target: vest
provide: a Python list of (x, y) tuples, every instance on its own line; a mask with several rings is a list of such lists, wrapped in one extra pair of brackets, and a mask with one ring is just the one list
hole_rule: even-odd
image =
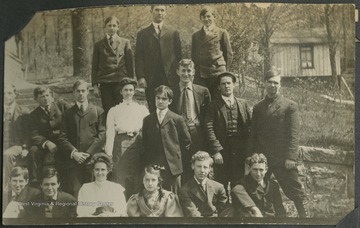
[(227, 130), (227, 137), (235, 136), (239, 136), (238, 125), (238, 111), (237, 102), (233, 102), (235, 103), (230, 107), (227, 106), (229, 105), (224, 105), (226, 106), (227, 118), (228, 125)]

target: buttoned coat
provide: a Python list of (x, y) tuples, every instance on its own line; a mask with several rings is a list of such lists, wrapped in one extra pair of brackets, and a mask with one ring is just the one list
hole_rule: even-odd
[(225, 208), (228, 199), (226, 195), (225, 189), (222, 184), (212, 180), (207, 179), (206, 184), (206, 195), (194, 178), (191, 178), (179, 191), (179, 199), (183, 210), (186, 217), (211, 217), (220, 215)]
[(114, 36), (113, 41), (113, 47), (111, 47), (107, 38), (107, 37), (95, 43), (93, 52), (92, 65), (91, 81), (93, 86), (98, 83), (119, 82), (122, 78), (127, 77), (134, 78), (133, 59), (131, 45), (129, 40), (118, 36)]
[(294, 102), (280, 95), (279, 95), (272, 101), (267, 98), (264, 99), (254, 106), (253, 111), (253, 117), (251, 129), (251, 138), (250, 147), (248, 151), (250, 157), (251, 153), (262, 153), (267, 157), (269, 165), (278, 164), (285, 164), (285, 159), (296, 160), (298, 156), (299, 134), (299, 128), (300, 128), (298, 112), (298, 105)]
[(105, 129), (103, 109), (90, 103), (89, 102), (87, 109), (82, 113), (76, 104), (64, 112), (62, 120), (61, 131), (58, 141), (58, 149), (59, 153), (56, 154), (60, 156), (56, 160), (62, 168), (68, 168), (76, 166), (78, 163), (73, 159), (71, 159), (71, 154), (74, 149), (76, 149), (80, 152), (84, 152), (92, 155), (101, 151), (105, 143)]
[[(63, 218), (76, 217), (76, 212), (77, 202), (75, 198), (71, 195), (67, 193), (60, 191), (58, 191), (57, 199), (56, 202), (53, 202), (52, 213), (53, 218)], [(50, 201), (45, 200), (44, 193), (41, 192), (33, 197), (30, 201), (32, 202), (29, 205), (25, 207), (26, 217), (35, 218), (45, 218), (45, 209)]]
[[(218, 98), (212, 100), (205, 113), (206, 137), (209, 144), (210, 151), (209, 152), (213, 155), (223, 150), (223, 146), (225, 142), (227, 134), (228, 121), (227, 116), (226, 105), (224, 101), (221, 96), (216, 97)], [(245, 149), (246, 151), (249, 136), (250, 132), (251, 116), (251, 111), (246, 101), (242, 99), (234, 97), (237, 104), (238, 110), (238, 125), (243, 126), (238, 131), (242, 139), (241, 143), (244, 150), (243, 152), (245, 157), (246, 154)]]
[[(157, 114), (156, 112), (151, 113), (151, 114), (144, 118), (142, 131), (143, 137), (144, 150), (144, 154), (143, 158), (145, 162), (145, 165), (149, 165), (156, 161), (156, 156), (160, 153), (164, 152), (167, 161), (172, 175), (178, 175), (183, 172), (182, 157), (185, 154), (189, 152), (191, 141), (190, 135), (187, 127), (183, 119), (183, 117), (169, 110), (168, 110), (161, 124), (159, 124)], [(160, 139), (155, 138), (159, 135), (159, 131), (162, 134)]]
[[(192, 85), (193, 93), (195, 106), (196, 110), (199, 115), (199, 120), (201, 125), (204, 126), (205, 109), (206, 109), (211, 100), (211, 96), (209, 90), (205, 87), (199, 85), (193, 84)], [(180, 115), (181, 115), (182, 111), (182, 104), (180, 104), (182, 99), (181, 96), (180, 85), (178, 84), (176, 85), (171, 88), (174, 94), (173, 100), (169, 108), (176, 113)]]
[(192, 39), (192, 44), (191, 57), (194, 62), (196, 67), (196, 71), (202, 78), (206, 78), (215, 77), (222, 72), (226, 71), (229, 66), (231, 65), (233, 57), (233, 53), (231, 48), (229, 36), (226, 30), (215, 26), (207, 35), (203, 28), (193, 34)]
[[(179, 79), (176, 73), (177, 66), (182, 57), (180, 35), (179, 37), (179, 32), (164, 24), (162, 27), (160, 37), (156, 32), (152, 23), (151, 25), (145, 28), (138, 32), (136, 42), (135, 64), (135, 68), (137, 79), (145, 78), (147, 83), (150, 87), (156, 83), (157, 77), (159, 75), (152, 75), (152, 72), (160, 72), (155, 68), (163, 68), (168, 81), (168, 85), (172, 86), (179, 82)], [(158, 65), (158, 59), (154, 57), (160, 54), (163, 65)]]
[(262, 188), (250, 175), (246, 175), (231, 191), (232, 201), (233, 209), (234, 207), (235, 216), (240, 217), (248, 217), (248, 211), (247, 209), (254, 206), (258, 207), (264, 217), (285, 217), (286, 213), (285, 209), (282, 203), (282, 199), (277, 181), (273, 178), (264, 179), (264, 183), (266, 184), (266, 188)]
[(44, 143), (48, 140), (54, 143), (57, 143), (57, 138), (60, 133), (60, 129), (63, 113), (71, 106), (62, 100), (52, 103), (49, 110), (49, 114), (46, 113), (40, 106), (38, 107), (30, 113), (30, 133), (31, 141), (32, 145), (37, 145), (40, 149)]

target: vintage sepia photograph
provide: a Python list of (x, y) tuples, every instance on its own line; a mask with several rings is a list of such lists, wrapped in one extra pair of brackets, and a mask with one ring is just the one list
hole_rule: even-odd
[(164, 4), (108, 5), (38, 11), (14, 34), (4, 41), (2, 169), (2, 223), (6, 225), (119, 224), (296, 224), (336, 225), (355, 209), (355, 23), (356, 13), (354, 4), (320, 4), (250, 3)]

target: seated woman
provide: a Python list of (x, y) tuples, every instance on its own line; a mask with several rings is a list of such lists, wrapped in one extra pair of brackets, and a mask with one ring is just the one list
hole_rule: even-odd
[(129, 217), (182, 217), (183, 213), (179, 203), (177, 195), (169, 191), (163, 190), (161, 186), (162, 180), (160, 173), (161, 168), (157, 166), (146, 166), (143, 178), (143, 186), (141, 191), (137, 194), (131, 196), (127, 204), (127, 212)]
[(119, 184), (107, 181), (107, 176), (112, 167), (111, 160), (105, 153), (98, 153), (93, 156), (90, 165), (92, 166), (95, 179), (95, 181), (90, 183), (86, 183), (80, 188), (78, 196), (78, 200), (77, 213), (78, 217), (92, 217), (96, 216), (103, 217), (116, 217), (127, 216), (126, 211), (126, 202), (124, 194), (124, 188)]
[(127, 200), (130, 196), (138, 192), (140, 187), (141, 182), (140, 178), (141, 170), (140, 154), (142, 149), (142, 141), (139, 133), (142, 127), (143, 120), (149, 113), (146, 107), (137, 103), (133, 99), (137, 83), (135, 80), (128, 78), (123, 78), (119, 84), (120, 93), (123, 99), (122, 103), (119, 104), (109, 110), (107, 118), (107, 123), (105, 151), (110, 157), (113, 156), (114, 166), (113, 172), (110, 176), (110, 180), (120, 184), (126, 189), (125, 194)]

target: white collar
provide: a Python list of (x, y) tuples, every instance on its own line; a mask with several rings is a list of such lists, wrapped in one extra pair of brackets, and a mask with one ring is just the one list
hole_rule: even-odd
[(152, 21), (152, 25), (157, 29), (160, 25), (160, 29), (162, 29), (163, 25), (163, 21), (159, 23), (153, 22)]
[[(112, 37), (114, 39), (118, 37), (119, 36), (115, 33)], [(106, 38), (109, 40), (110, 39), (110, 35), (106, 34)]]
[(79, 109), (80, 109), (80, 106), (83, 105), (85, 111), (87, 108), (89, 103), (87, 99), (86, 101), (85, 101), (82, 103), (76, 101), (76, 104)]
[(12, 190), (12, 192), (11, 196), (14, 197), (15, 195), (15, 197), (19, 195), (17, 194)]
[(164, 115), (163, 116), (164, 118), (167, 113), (169, 109), (167, 108), (163, 110), (161, 110), (157, 108), (156, 110), (158, 117), (160, 112)]
[(193, 83), (191, 82), (187, 83), (187, 85), (184, 85), (180, 82), (179, 81), (180, 91), (183, 91), (185, 87), (188, 87), (192, 92), (193, 88)]
[(235, 104), (234, 103), (235, 100), (234, 95), (232, 95), (229, 97), (228, 97), (221, 95), (222, 98), (225, 102), (226, 104), (229, 99), (231, 103), (231, 104)]
[(206, 31), (212, 31), (214, 29), (215, 25), (213, 24), (212, 23), (209, 27), (203, 26), (205, 32)]
[(206, 177), (201, 183), (200, 183), (194, 175), (194, 178), (197, 183), (202, 185), (202, 186), (206, 185), (207, 179)]

